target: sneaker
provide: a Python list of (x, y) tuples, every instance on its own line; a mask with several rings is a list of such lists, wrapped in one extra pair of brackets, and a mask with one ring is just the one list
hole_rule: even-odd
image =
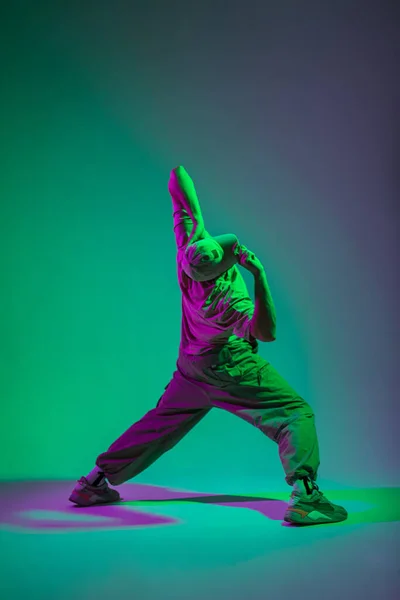
[(88, 483), (85, 477), (81, 477), (68, 499), (79, 506), (90, 506), (98, 504), (114, 503), (121, 500), (120, 494), (116, 490), (110, 489), (106, 481), (101, 485), (97, 486), (93, 486)]
[(343, 521), (347, 519), (348, 514), (345, 508), (334, 504), (327, 499), (312, 480), (308, 478), (304, 478), (296, 483), (290, 499), (289, 504), (284, 517), (284, 521), (296, 525), (308, 525), (338, 522)]

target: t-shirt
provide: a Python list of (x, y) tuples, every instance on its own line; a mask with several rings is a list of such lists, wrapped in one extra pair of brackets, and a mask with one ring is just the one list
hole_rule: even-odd
[(182, 318), (180, 352), (191, 355), (200, 355), (214, 350), (226, 344), (238, 344), (242, 340), (246, 340), (254, 346), (258, 346), (256, 340), (250, 333), (250, 325), (254, 310), (254, 305), (249, 295), (246, 284), (237, 265), (235, 265), (216, 279), (202, 282), (194, 281), (182, 270), (181, 263), (192, 227), (192, 222), (186, 210), (175, 205), (174, 218), (174, 229), (177, 245), (177, 266), (178, 280), (182, 295)]

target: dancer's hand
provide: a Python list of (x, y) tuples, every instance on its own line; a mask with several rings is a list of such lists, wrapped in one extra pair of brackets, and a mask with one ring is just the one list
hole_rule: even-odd
[(255, 255), (255, 254), (249, 251), (245, 246), (241, 245), (238, 249), (238, 263), (243, 267), (249, 271), (254, 275), (258, 275), (264, 271), (264, 268), (261, 262)]

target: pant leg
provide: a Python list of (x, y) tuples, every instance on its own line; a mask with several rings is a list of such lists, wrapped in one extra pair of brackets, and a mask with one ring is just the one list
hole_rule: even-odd
[(151, 410), (141, 419), (133, 425), (114, 442), (107, 451), (99, 455), (96, 461), (96, 465), (103, 470), (109, 482), (114, 485), (119, 485), (137, 475), (148, 467), (163, 454), (174, 446), (207, 414), (211, 407), (207, 394), (195, 385), (185, 380), (177, 371), (167, 386), (155, 409)]
[(320, 462), (318, 441), (313, 411), (309, 405), (279, 374), (268, 362), (258, 355), (252, 355), (249, 359), (235, 363), (230, 372), (220, 368), (216, 371), (209, 371), (209, 383), (214, 386), (211, 396), (211, 405), (227, 410), (249, 422), (278, 444), (280, 459), (286, 475), (286, 481), (290, 486), (298, 477), (309, 476), (315, 480)]

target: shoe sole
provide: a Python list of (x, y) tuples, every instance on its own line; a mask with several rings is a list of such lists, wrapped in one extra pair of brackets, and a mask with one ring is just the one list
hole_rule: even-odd
[(284, 517), (284, 521), (293, 525), (300, 526), (323, 524), (330, 524), (345, 521), (348, 517), (347, 513), (338, 514), (330, 520), (315, 520), (311, 519), (307, 516), (301, 516), (300, 514), (290, 511), (290, 514), (286, 514)]
[(91, 501), (90, 499), (84, 500), (80, 494), (76, 493), (72, 493), (69, 498), (69, 501), (77, 505), (77, 506), (86, 507), (97, 505), (112, 504), (118, 503), (121, 501), (121, 497), (113, 499), (108, 500), (104, 500), (99, 499), (95, 501)]

